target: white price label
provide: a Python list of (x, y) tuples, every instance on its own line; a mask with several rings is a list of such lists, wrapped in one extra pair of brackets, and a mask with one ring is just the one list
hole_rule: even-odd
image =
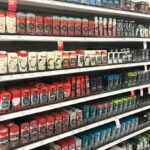
[(148, 69), (147, 70), (147, 65), (144, 65), (144, 69), (146, 73)]
[(140, 91), (140, 96), (143, 96), (143, 88), (141, 88)]
[(143, 41), (143, 48), (146, 49), (147, 49), (147, 42), (145, 41)]
[(148, 94), (150, 94), (150, 87), (148, 87)]
[(119, 128), (121, 127), (120, 122), (118, 118), (115, 118), (115, 122), (118, 129)]

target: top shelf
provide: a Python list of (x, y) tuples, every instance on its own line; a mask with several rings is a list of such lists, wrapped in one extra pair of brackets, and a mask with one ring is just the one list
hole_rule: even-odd
[[(79, 4), (69, 3), (60, 1), (46, 0), (17, 0), (17, 3), (21, 5), (33, 6), (49, 8), (64, 10), (66, 10), (78, 12), (83, 12), (87, 13), (96, 14), (101, 15), (99, 14), (111, 15), (127, 17), (142, 19), (150, 19), (150, 15), (148, 14), (144, 14), (136, 12), (132, 12), (120, 10), (105, 8), (95, 6), (91, 6)], [(0, 0), (0, 2), (8, 3), (8, 1), (6, 0)]]

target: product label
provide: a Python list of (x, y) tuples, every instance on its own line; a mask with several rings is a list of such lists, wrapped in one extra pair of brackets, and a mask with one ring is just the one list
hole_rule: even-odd
[(17, 5), (17, 0), (8, 0), (8, 10), (12, 11), (16, 11)]

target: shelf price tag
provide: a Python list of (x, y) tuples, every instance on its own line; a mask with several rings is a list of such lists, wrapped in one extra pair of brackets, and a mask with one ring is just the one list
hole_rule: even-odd
[(64, 41), (57, 41), (58, 49), (58, 51), (63, 51), (63, 45), (64, 47), (63, 42)]
[(147, 42), (145, 41), (143, 41), (143, 48), (146, 49), (147, 49)]
[(118, 118), (115, 118), (115, 122), (118, 129), (119, 128), (121, 127), (120, 122)]
[(140, 96), (143, 96), (143, 88), (140, 88)]
[(131, 92), (131, 97), (134, 98), (135, 97), (135, 93), (133, 89)]
[(150, 87), (148, 87), (148, 94), (150, 94)]
[(16, 11), (17, 5), (17, 0), (8, 0), (8, 10), (12, 11)]
[(146, 73), (147, 71), (147, 65), (144, 65), (144, 69)]

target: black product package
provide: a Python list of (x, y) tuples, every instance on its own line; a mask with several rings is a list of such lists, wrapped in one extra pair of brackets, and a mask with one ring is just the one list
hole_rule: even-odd
[(96, 85), (97, 80), (96, 77), (91, 77), (90, 82), (91, 94), (96, 94), (97, 92), (97, 83)]
[(96, 78), (97, 82), (96, 80), (97, 88), (97, 93), (99, 93), (103, 92), (102, 79), (102, 77), (100, 76)]

